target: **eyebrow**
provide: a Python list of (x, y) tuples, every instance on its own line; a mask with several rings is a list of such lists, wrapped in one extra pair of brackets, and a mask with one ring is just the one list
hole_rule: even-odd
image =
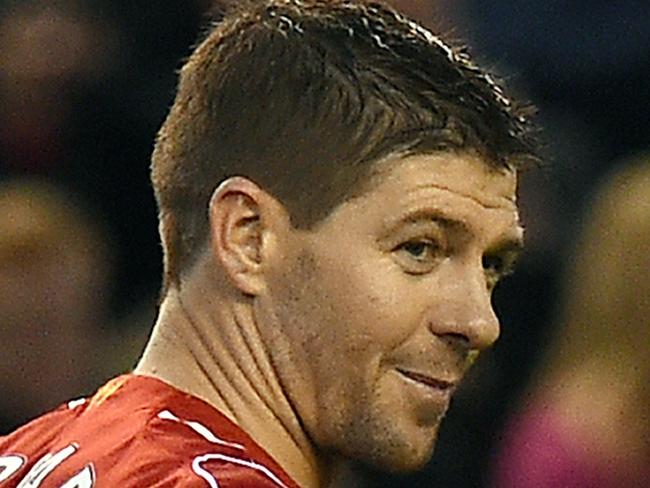
[[(501, 254), (512, 254), (519, 255), (524, 249), (524, 241), (522, 237), (513, 237), (511, 238), (507, 238), (499, 242), (495, 245), (490, 247), (486, 254), (492, 255)], [(519, 227), (522, 231), (523, 234), (523, 228)]]
[(454, 229), (458, 229), (468, 233), (471, 231), (465, 222), (451, 218), (436, 210), (425, 208), (409, 213), (396, 220), (391, 221), (389, 228), (394, 229), (409, 224), (424, 222), (434, 222), (446, 228)]
[(422, 222), (431, 222), (449, 230), (459, 230), (469, 235), (472, 232), (465, 222), (451, 218), (440, 211), (428, 208), (424, 208), (409, 213), (389, 222), (387, 226), (388, 232), (392, 232), (410, 224), (416, 224)]

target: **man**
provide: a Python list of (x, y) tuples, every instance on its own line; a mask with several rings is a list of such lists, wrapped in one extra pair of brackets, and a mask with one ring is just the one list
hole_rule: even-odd
[(485, 73), (434, 35), (383, 6), (349, 1), (267, 1), (248, 4), (216, 26), (183, 67), (176, 100), (162, 129), (153, 154), (152, 177), (160, 212), (160, 228), (165, 255), (165, 285), (158, 321), (135, 374), (114, 379), (90, 399), (70, 403), (1, 441), (0, 486), (101, 486), (318, 487), (330, 484), (334, 467), (344, 460), (400, 472), (420, 468), (430, 457), (440, 422), (472, 357), (495, 342), (500, 329), (489, 300), (492, 288), (511, 267), (522, 240), (515, 199), (517, 166), (532, 157), (526, 119)]

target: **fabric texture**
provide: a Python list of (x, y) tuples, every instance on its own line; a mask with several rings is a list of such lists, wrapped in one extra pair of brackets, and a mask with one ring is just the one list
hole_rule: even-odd
[(72, 401), (33, 421), (5, 437), (0, 437), (0, 488), (50, 488), (121, 487), (262, 488), (299, 488), (277, 463), (241, 429), (207, 403), (154, 378), (134, 375), (123, 375), (108, 382), (91, 398)]

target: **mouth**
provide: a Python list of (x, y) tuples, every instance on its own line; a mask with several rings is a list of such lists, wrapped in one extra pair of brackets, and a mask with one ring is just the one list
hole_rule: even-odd
[(397, 371), (402, 375), (408, 378), (413, 381), (434, 389), (447, 392), (448, 391), (450, 392), (454, 390), (458, 382), (453, 382), (435, 378), (425, 375), (411, 371), (401, 369), (397, 367)]

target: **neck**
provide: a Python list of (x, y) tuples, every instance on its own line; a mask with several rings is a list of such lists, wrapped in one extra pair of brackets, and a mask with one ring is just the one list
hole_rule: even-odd
[(162, 303), (159, 318), (150, 341), (141, 360), (136, 369), (136, 373), (156, 377), (209, 403), (235, 423), (269, 453), (297, 483), (307, 488), (320, 487), (319, 479), (321, 471), (315, 451), (283, 389), (259, 334), (251, 303), (247, 301), (211, 299), (216, 296), (215, 290), (203, 288), (194, 290), (184, 285), (183, 291), (171, 290)]

